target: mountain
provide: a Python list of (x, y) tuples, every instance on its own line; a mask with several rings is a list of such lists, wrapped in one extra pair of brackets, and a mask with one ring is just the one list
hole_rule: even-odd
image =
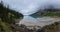
[(9, 22), (9, 23), (14, 21), (12, 20), (15, 19), (23, 18), (23, 15), (22, 14), (15, 11), (16, 10), (9, 9), (9, 5), (8, 7), (5, 7), (4, 5), (2, 1), (0, 4), (0, 19), (1, 17), (2, 21)]
[[(4, 5), (3, 2), (0, 3), (0, 32), (15, 32), (13, 30), (14, 27), (13, 26), (15, 25), (16, 22), (14, 21), (18, 19), (22, 19), (23, 18), (23, 15), (21, 13), (16, 12), (15, 10), (9, 9), (9, 6), (8, 7), (6, 7)], [(12, 28), (13, 27), (13, 28)]]
[(53, 8), (51, 7), (52, 8), (41, 9), (37, 12), (33, 14), (29, 15), (35, 18), (37, 18), (45, 16), (60, 16), (60, 9)]

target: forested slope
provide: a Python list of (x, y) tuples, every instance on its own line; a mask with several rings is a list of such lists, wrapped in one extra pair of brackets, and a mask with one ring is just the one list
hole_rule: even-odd
[(23, 17), (23, 15), (22, 14), (15, 11), (16, 10), (9, 9), (9, 5), (8, 7), (5, 7), (3, 2), (1, 0), (0, 7), (0, 32), (13, 32), (13, 29), (11, 28), (14, 24), (15, 26), (15, 20), (18, 19), (22, 19)]

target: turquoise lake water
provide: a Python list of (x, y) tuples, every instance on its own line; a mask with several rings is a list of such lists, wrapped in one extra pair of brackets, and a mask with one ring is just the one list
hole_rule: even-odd
[(37, 18), (42, 18), (44, 16), (39, 16), (33, 15), (30, 17)]

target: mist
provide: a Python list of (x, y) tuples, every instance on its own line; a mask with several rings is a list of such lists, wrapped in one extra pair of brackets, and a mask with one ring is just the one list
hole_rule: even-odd
[[(23, 19), (18, 23), (19, 25), (22, 24), (29, 25), (33, 25), (34, 26), (35, 25), (42, 26), (53, 23), (53, 22), (58, 21), (54, 18), (50, 18), (48, 17), (46, 18), (47, 17), (39, 18), (33, 18), (32, 16), (28, 16), (35, 13), (39, 11), (41, 10), (39, 9), (45, 9), (49, 8), (50, 5), (57, 9), (60, 9), (60, 0), (2, 0), (4, 4), (5, 7), (8, 7), (9, 5), (9, 8), (18, 12), (24, 15)], [(58, 20), (60, 20), (59, 18)], [(0, 1), (1, 3), (1, 0)]]
[[(24, 15), (30, 15), (34, 13), (38, 12), (39, 9), (42, 9), (49, 8), (49, 5), (51, 5), (55, 8), (60, 9), (60, 0), (2, 0), (5, 6), (8, 6), (9, 4), (9, 8), (17, 11), (18, 12), (23, 14)], [(1, 0), (0, 1), (1, 3)]]

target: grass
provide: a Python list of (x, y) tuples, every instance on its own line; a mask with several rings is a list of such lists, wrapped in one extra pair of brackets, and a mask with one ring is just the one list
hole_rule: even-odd
[(7, 25), (6, 27), (6, 24), (4, 22), (0, 21), (0, 26), (2, 26), (3, 32), (11, 32), (13, 31), (9, 29)]
[(45, 16), (56, 17), (60, 17), (60, 12), (50, 12), (45, 15)]

